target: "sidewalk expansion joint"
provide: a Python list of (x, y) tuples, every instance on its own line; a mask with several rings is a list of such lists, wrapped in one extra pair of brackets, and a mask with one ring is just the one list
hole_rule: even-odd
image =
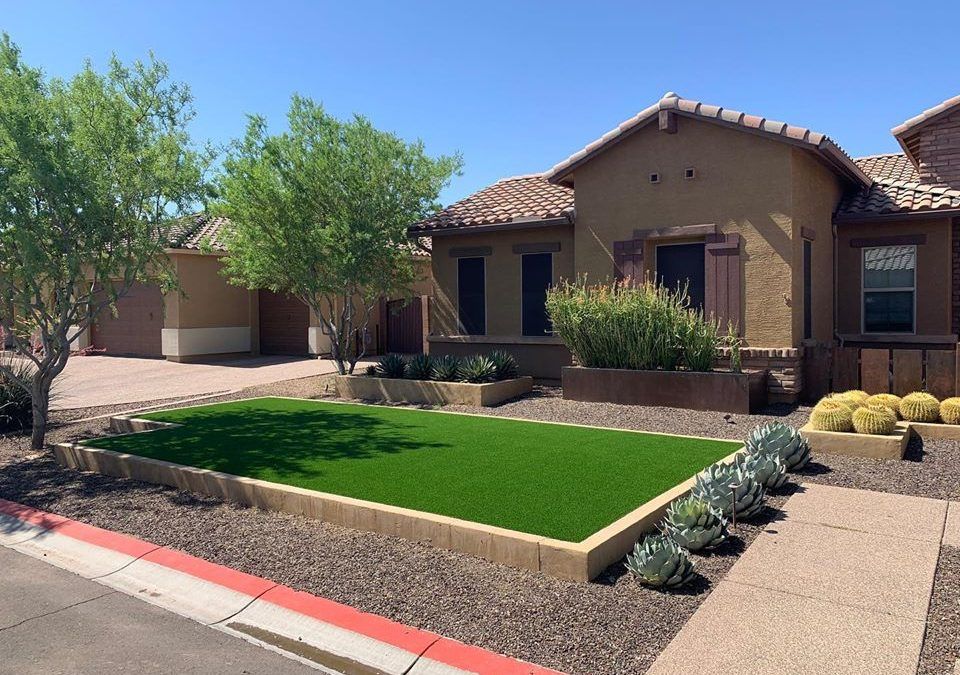
[(0, 627), (0, 632), (15, 628), (36, 620), (45, 618), (59, 613), (72, 608), (92, 602), (117, 593), (118, 592), (112, 590), (105, 593), (80, 601), (71, 604), (54, 610), (25, 619), (17, 623), (8, 626)]
[(720, 582), (733, 584), (766, 591), (834, 605), (860, 611), (923, 623), (925, 623), (925, 619), (898, 613), (883, 611), (868, 607), (856, 604), (851, 604), (806, 594), (774, 588), (757, 583), (751, 583), (724, 578)]

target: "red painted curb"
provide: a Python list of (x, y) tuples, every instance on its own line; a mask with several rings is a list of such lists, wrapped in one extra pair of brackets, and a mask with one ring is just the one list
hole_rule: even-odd
[(259, 601), (268, 602), (289, 610), (451, 666), (483, 675), (561, 675), (559, 672), (524, 662), (477, 647), (468, 645), (335, 602), (195, 557), (169, 548), (161, 547), (130, 536), (92, 526), (0, 498), (0, 512), (26, 522), (87, 543), (142, 559), (252, 597), (262, 596)]

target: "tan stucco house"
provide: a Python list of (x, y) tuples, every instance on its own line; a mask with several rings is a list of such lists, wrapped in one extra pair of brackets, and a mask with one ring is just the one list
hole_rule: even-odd
[(466, 353), (499, 348), (514, 351), (526, 373), (555, 379), (572, 357), (551, 333), (543, 307), (546, 286), (582, 275), (594, 281), (651, 275), (665, 284), (689, 283), (691, 300), (724, 323), (734, 322), (746, 344), (744, 365), (771, 369), (769, 385), (772, 400), (797, 400), (811, 376), (813, 361), (835, 345), (956, 346), (960, 321), (960, 96), (892, 129), (904, 152), (851, 159), (834, 141), (819, 132), (669, 94), (544, 173), (503, 179), (410, 228), (411, 236), (432, 236), (434, 291), (429, 341), (431, 353)]
[[(79, 339), (79, 347), (90, 346), (111, 355), (162, 357), (176, 361), (196, 361), (228, 356), (268, 354), (304, 356), (329, 354), (329, 340), (321, 331), (319, 320), (307, 306), (297, 299), (265, 290), (250, 290), (229, 284), (223, 275), (221, 258), (228, 254), (221, 235), (228, 221), (222, 218), (199, 215), (182, 219), (172, 231), (165, 252), (171, 262), (180, 286), (180, 291), (163, 294), (158, 285), (136, 284), (117, 302), (115, 314), (104, 310), (89, 331)], [(375, 354), (390, 351), (419, 352), (424, 350), (422, 335), (430, 287), (430, 252), (424, 243), (410, 248), (422, 279), (413, 289), (414, 301), (382, 299), (365, 335), (356, 338), (366, 340), (366, 353)]]

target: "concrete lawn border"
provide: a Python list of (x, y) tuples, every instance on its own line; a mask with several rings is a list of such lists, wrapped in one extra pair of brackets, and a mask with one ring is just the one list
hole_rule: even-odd
[(0, 545), (72, 572), (90, 580), (309, 665), (329, 668), (340, 672), (387, 673), (391, 675), (558, 675), (555, 671), (437, 635), (313, 595), (136, 538), (0, 499)]
[(346, 399), (373, 400), (438, 405), (463, 405), (479, 407), (495, 406), (505, 401), (531, 392), (534, 378), (527, 376), (487, 383), (446, 382), (351, 375), (337, 375), (335, 380), (338, 397)]
[(895, 433), (888, 435), (875, 435), (852, 432), (832, 432), (813, 429), (810, 421), (798, 431), (809, 441), (812, 450), (825, 453), (881, 459), (902, 459), (911, 437), (916, 436), (922, 439), (943, 439), (960, 441), (960, 425), (951, 425), (943, 423), (925, 423), (905, 421), (898, 421)]
[[(204, 469), (70, 442), (54, 445), (55, 460), (63, 467), (159, 484), (260, 508), (299, 515), (345, 527), (395, 536), (484, 558), (490, 561), (539, 572), (562, 579), (587, 582), (628, 553), (640, 537), (653, 529), (673, 500), (685, 496), (695, 484), (693, 476), (636, 508), (580, 542), (569, 542), (441, 515)], [(179, 425), (122, 415), (111, 418), (111, 429), (120, 433), (143, 433)], [(742, 447), (723, 458), (718, 463), (731, 463)], [(487, 417), (483, 415), (437, 411), (419, 411)], [(589, 426), (524, 420), (530, 422), (571, 426)], [(617, 429), (629, 433), (652, 433), (633, 430)]]

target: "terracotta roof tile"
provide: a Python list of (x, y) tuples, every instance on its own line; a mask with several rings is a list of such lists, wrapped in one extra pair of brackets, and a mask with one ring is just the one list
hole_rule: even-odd
[(226, 250), (222, 237), (224, 228), (229, 224), (229, 220), (220, 216), (212, 217), (202, 213), (179, 219), (171, 229), (169, 236), (169, 247), (178, 249), (200, 250), (208, 245), (214, 251), (222, 252)]
[(826, 135), (804, 128), (742, 112), (683, 98), (673, 92), (667, 92), (657, 103), (647, 108), (553, 167), (546, 175), (549, 180), (559, 182), (578, 164), (618, 137), (650, 121), (661, 111), (676, 111), (682, 114), (713, 120), (726, 124), (750, 129), (795, 142), (803, 143), (826, 156), (833, 165), (855, 181), (868, 186), (869, 180), (846, 153)]
[(854, 160), (869, 177), (875, 180), (891, 181), (900, 180), (912, 182), (920, 182), (919, 175), (916, 168), (906, 155), (902, 153), (888, 153), (855, 158)]
[(960, 105), (960, 95), (957, 95), (931, 108), (895, 127), (891, 131), (894, 136), (900, 136), (914, 128)]
[(410, 232), (469, 227), (494, 224), (501, 224), (526, 220), (539, 220), (567, 216), (572, 213), (574, 202), (573, 189), (547, 182), (540, 173), (503, 179), (451, 205), (434, 215), (410, 227)]

